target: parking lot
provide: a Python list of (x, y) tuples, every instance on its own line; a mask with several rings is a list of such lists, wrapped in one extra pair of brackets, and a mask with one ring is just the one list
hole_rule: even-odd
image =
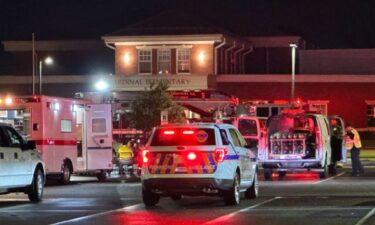
[(366, 175), (359, 177), (351, 177), (349, 165), (340, 169), (337, 174), (321, 181), (315, 173), (292, 173), (281, 179), (276, 176), (273, 177), (273, 181), (264, 181), (260, 176), (260, 196), (255, 200), (247, 200), (243, 198), (238, 206), (225, 206), (219, 197), (185, 197), (177, 202), (164, 197), (155, 208), (145, 208), (142, 202), (140, 182), (135, 181), (131, 182), (111, 179), (105, 183), (98, 183), (95, 178), (85, 177), (74, 177), (71, 184), (63, 186), (48, 182), (43, 202), (36, 204), (29, 203), (25, 195), (21, 194), (0, 195), (0, 212), (1, 224), (355, 224), (375, 224), (375, 185), (373, 181), (375, 176), (375, 161), (365, 161)]

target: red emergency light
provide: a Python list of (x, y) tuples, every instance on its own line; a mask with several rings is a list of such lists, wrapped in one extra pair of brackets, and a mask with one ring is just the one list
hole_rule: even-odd
[(165, 135), (174, 135), (175, 133), (175, 131), (171, 130), (166, 130), (162, 133)]
[(185, 135), (190, 135), (194, 134), (194, 131), (192, 130), (184, 130), (182, 133)]

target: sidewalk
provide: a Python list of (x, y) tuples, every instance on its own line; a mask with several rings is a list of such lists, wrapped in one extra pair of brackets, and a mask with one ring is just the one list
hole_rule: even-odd
[[(375, 149), (371, 148), (372, 149), (368, 148), (363, 148), (362, 150), (361, 148), (360, 154), (360, 158), (363, 159), (375, 160)], [(350, 158), (350, 152), (348, 152), (348, 158)]]

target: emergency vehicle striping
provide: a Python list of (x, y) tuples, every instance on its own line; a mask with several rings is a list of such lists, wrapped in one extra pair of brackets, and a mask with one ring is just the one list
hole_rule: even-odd
[(226, 155), (224, 158), (224, 160), (238, 160), (239, 159), (239, 155)]
[(153, 153), (153, 156), (149, 166), (148, 167), (150, 173), (153, 174), (211, 174), (215, 172), (217, 168), (217, 162), (215, 158), (215, 152), (197, 152), (197, 159), (189, 161), (185, 155), (177, 153), (163, 152), (159, 152), (157, 153)]
[(49, 139), (46, 139), (42, 140), (35, 140), (36, 145), (77, 145), (77, 141), (75, 140), (57, 140)]

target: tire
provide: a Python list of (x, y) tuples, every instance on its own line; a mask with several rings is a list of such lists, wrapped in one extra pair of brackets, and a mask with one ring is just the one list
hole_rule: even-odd
[(263, 171), (264, 175), (264, 179), (267, 180), (272, 180), (272, 169), (266, 168), (265, 167)]
[(326, 155), (325, 164), (323, 168), (323, 171), (318, 173), (320, 174), (319, 175), (320, 179), (324, 179), (328, 177), (329, 175), (329, 171), (327, 163), (327, 157)]
[(329, 165), (329, 174), (332, 175), (336, 175), (337, 174), (336, 163), (332, 163), (334, 164)]
[(257, 198), (259, 191), (259, 185), (257, 173), (255, 173), (253, 182), (251, 187), (248, 188), (245, 193), (245, 197), (248, 199), (253, 199)]
[(44, 175), (41, 169), (37, 169), (34, 174), (33, 176), (33, 180), (28, 192), (27, 192), (29, 200), (34, 203), (40, 202), (42, 199), (44, 191)]
[(180, 194), (172, 194), (170, 197), (172, 200), (177, 201), (181, 200), (182, 199), (182, 195)]
[(155, 206), (159, 201), (160, 197), (159, 195), (154, 193), (147, 189), (143, 188), (142, 191), (142, 195), (143, 201), (145, 205), (145, 206), (150, 207)]
[(230, 188), (230, 190), (224, 192), (224, 201), (226, 205), (238, 205), (240, 201), (240, 176), (237, 172), (234, 178), (232, 188)]
[(105, 170), (101, 170), (100, 172), (96, 174), (96, 176), (99, 182), (105, 182), (107, 179), (107, 174)]
[(278, 171), (279, 178), (282, 178), (286, 176), (286, 171)]
[(60, 179), (60, 183), (63, 184), (68, 184), (70, 181), (72, 170), (71, 165), (66, 162), (64, 162), (62, 169), (62, 173)]

